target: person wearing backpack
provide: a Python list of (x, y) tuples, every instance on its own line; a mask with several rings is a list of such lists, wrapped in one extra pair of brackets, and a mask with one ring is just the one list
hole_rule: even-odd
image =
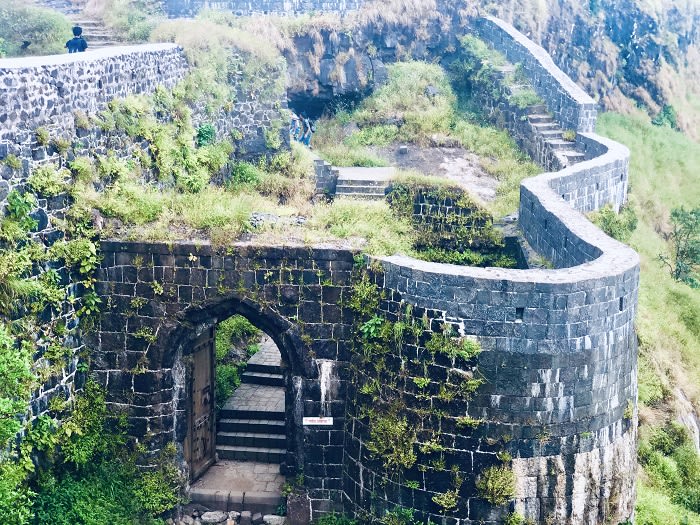
[(69, 53), (83, 52), (87, 49), (88, 45), (86, 41), (82, 36), (82, 28), (79, 26), (75, 26), (72, 30), (74, 37), (70, 40), (66, 42), (65, 46), (68, 50)]

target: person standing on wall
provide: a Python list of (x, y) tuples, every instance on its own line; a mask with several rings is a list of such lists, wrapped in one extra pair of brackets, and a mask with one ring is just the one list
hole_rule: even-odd
[(72, 30), (74, 37), (70, 40), (66, 42), (65, 46), (68, 50), (69, 53), (83, 52), (87, 49), (88, 45), (86, 41), (82, 36), (82, 28), (79, 26), (75, 26)]

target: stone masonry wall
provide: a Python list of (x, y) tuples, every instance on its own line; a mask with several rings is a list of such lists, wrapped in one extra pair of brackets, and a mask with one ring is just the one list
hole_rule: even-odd
[(163, 0), (163, 6), (169, 17), (195, 16), (202, 8), (207, 8), (230, 11), (238, 15), (268, 14), (287, 15), (298, 15), (313, 12), (344, 12), (356, 9), (363, 4), (365, 0), (248, 0), (225, 0), (221, 1), (197, 0)]
[(149, 44), (149, 45), (109, 48), (74, 54), (6, 59), (0, 60), (0, 139), (14, 139), (18, 133), (33, 131), (37, 128), (49, 124), (67, 129), (73, 129), (73, 114), (77, 109), (89, 114), (104, 109), (109, 101), (129, 95), (152, 92), (160, 85), (171, 88), (183, 78), (188, 68), (182, 49), (173, 44)]
[[(394, 322), (407, 306), (429, 332), (450, 324), (459, 335), (478, 339), (483, 350), (476, 362), (484, 383), (467, 403), (446, 403), (431, 391), (427, 408), (440, 432), (443, 459), (454, 466), (452, 485), (443, 463), (418, 456), (417, 467), (388, 480), (367, 445), (371, 429), (366, 427), (366, 414), (349, 404), (348, 427), (345, 492), (349, 506), (358, 512), (391, 510), (397, 506), (419, 508), (421, 519), (466, 524), (498, 524), (513, 510), (538, 523), (598, 524), (623, 522), (633, 517), (635, 500), (637, 367), (635, 325), (640, 260), (634, 251), (603, 234), (581, 214), (611, 203), (618, 210), (626, 198), (629, 152), (624, 146), (590, 133), (596, 119), (592, 102), (524, 37), (502, 22), (488, 18), (479, 22), (480, 35), (515, 62), (520, 62), (542, 98), (564, 124), (579, 131), (578, 144), (588, 160), (569, 168), (526, 180), (521, 185), (520, 228), (537, 252), (550, 259), (555, 269), (522, 270), (465, 268), (424, 262), (401, 256), (380, 258), (375, 280), (386, 298), (377, 314)], [(507, 452), (513, 459), (505, 462), (516, 474), (516, 491), (513, 506), (495, 506), (482, 499), (475, 483), (488, 466), (505, 463), (496, 453)], [(425, 334), (416, 346), (405, 345), (385, 358), (410, 376), (429, 369), (431, 381), (451, 380), (425, 353)], [(406, 380), (399, 392), (410, 412), (425, 409), (425, 396)], [(446, 514), (435, 502), (443, 493), (456, 485), (459, 504)], [(474, 429), (455, 429), (452, 422), (462, 415), (481, 421)], [(357, 390), (350, 388), (351, 399), (359, 399)]]
[(595, 126), (596, 110), (595, 102), (563, 72), (559, 69), (544, 49), (530, 40), (506, 22), (490, 16), (485, 16), (476, 20), (476, 28), (479, 36), (490, 43), (511, 62), (521, 64), (525, 73), (531, 81), (533, 87), (537, 94), (545, 100), (549, 109), (565, 128), (583, 132), (592, 132)]
[[(98, 289), (105, 305), (99, 328), (87, 338), (94, 351), (96, 376), (108, 393), (107, 402), (112, 409), (126, 409), (130, 416), (130, 435), (154, 452), (171, 440), (182, 445), (186, 432), (186, 386), (191, 379), (187, 367), (187, 357), (193, 341), (203, 330), (235, 314), (241, 314), (270, 335), (280, 349), (285, 369), (288, 447), (286, 471), (291, 474), (302, 471), (314, 511), (325, 512), (340, 509), (347, 367), (350, 355), (352, 313), (343, 305), (349, 300), (354, 253), (341, 250), (287, 246), (265, 247), (234, 245), (217, 251), (208, 245), (180, 244), (173, 245), (106, 241), (102, 243), (103, 262), (98, 277)], [(324, 406), (321, 402), (320, 363), (332, 362), (331, 385)], [(334, 416), (333, 427), (302, 427), (302, 417)]]

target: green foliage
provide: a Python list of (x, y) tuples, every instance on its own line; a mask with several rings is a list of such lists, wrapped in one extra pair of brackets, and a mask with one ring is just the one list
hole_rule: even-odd
[(34, 495), (27, 486), (26, 481), (26, 472), (22, 466), (10, 459), (4, 458), (0, 458), (0, 517), (12, 517), (12, 525), (28, 525), (33, 515), (31, 507), (31, 502)]
[(17, 156), (13, 154), (8, 154), (3, 161), (5, 165), (16, 171), (22, 169), (22, 162)]
[(249, 357), (258, 351), (258, 347), (252, 343), (260, 338), (261, 332), (244, 317), (240, 315), (235, 315), (218, 323), (215, 339), (216, 368), (215, 383), (215, 394), (217, 410), (222, 408), (241, 383), (241, 374), (245, 370), (247, 363), (232, 358), (231, 353), (232, 347), (247, 347)]
[(316, 525), (358, 525), (357, 521), (342, 515), (338, 515), (334, 513), (329, 514), (325, 514), (320, 517), (312, 522)]
[(672, 249), (672, 255), (659, 254), (659, 258), (669, 270), (674, 279), (687, 284), (694, 288), (700, 287), (700, 277), (698, 273), (700, 269), (700, 206), (690, 210), (681, 207), (671, 210), (671, 217), (672, 229), (668, 236), (668, 239)]
[(264, 176), (263, 171), (254, 164), (247, 162), (237, 162), (233, 167), (231, 173), (230, 182), (229, 183), (236, 187), (243, 185), (255, 185), (259, 183)]
[(5, 448), (9, 442), (21, 428), (20, 417), (24, 416), (28, 406), (35, 379), (31, 369), (32, 357), (29, 344), (18, 341), (4, 324), (0, 324), (0, 447)]
[(198, 147), (209, 145), (214, 143), (216, 139), (216, 130), (211, 123), (204, 123), (197, 128), (196, 133), (196, 143)]
[(500, 465), (485, 468), (478, 477), (476, 482), (476, 486), (481, 497), (493, 504), (498, 506), (506, 504), (515, 495), (515, 475), (510, 467)]
[(440, 333), (436, 332), (432, 334), (431, 338), (426, 344), (426, 349), (433, 353), (441, 353), (453, 360), (457, 358), (468, 361), (476, 357), (481, 352), (481, 348), (477, 341), (467, 338), (459, 338), (453, 337), (453, 331), (447, 328)]
[(399, 411), (395, 409), (385, 413), (377, 411), (370, 414), (369, 424), (370, 440), (366, 442), (366, 447), (373, 455), (381, 460), (385, 469), (389, 472), (397, 473), (404, 469), (411, 468), (415, 463), (417, 458), (413, 448), (416, 438), (415, 430), (408, 423), (407, 419), (399, 415)]
[(577, 135), (577, 134), (576, 130), (571, 129), (567, 129), (562, 132), (562, 139), (569, 142), (575, 142)]
[(34, 169), (27, 182), (33, 192), (42, 197), (53, 197), (65, 192), (67, 187), (66, 180), (69, 176), (66, 170), (57, 170), (53, 167), (49, 165), (45, 165)]
[(618, 214), (614, 210), (611, 205), (607, 205), (596, 212), (592, 213), (589, 217), (591, 221), (604, 231), (608, 235), (622, 242), (628, 242), (637, 227), (638, 219), (633, 207), (629, 205), (623, 207)]
[(388, 125), (373, 125), (367, 126), (354, 133), (344, 140), (348, 146), (354, 147), (361, 146), (388, 146), (397, 140), (399, 133), (399, 128), (393, 124)]
[(36, 199), (29, 193), (21, 194), (16, 190), (12, 190), (7, 197), (7, 201), (6, 214), (11, 220), (16, 221), (23, 230), (32, 230), (37, 227), (37, 222), (29, 216), (36, 205)]
[(523, 110), (531, 106), (542, 104), (542, 100), (536, 93), (533, 89), (529, 88), (524, 90), (516, 92), (509, 97), (509, 102), (520, 109)]
[(349, 199), (340, 199), (329, 205), (317, 205), (314, 216), (307, 223), (310, 231), (318, 234), (320, 240), (329, 233), (334, 237), (343, 239), (352, 238), (359, 238), (366, 239), (365, 252), (377, 255), (393, 255), (399, 253), (410, 254), (412, 249), (413, 228), (408, 220), (395, 215), (385, 202), (368, 202)]
[(51, 248), (50, 252), (51, 256), (64, 260), (67, 266), (75, 268), (81, 275), (85, 276), (89, 275), (96, 269), (101, 259), (97, 253), (97, 245), (89, 239), (83, 238), (55, 243)]
[(84, 183), (92, 182), (95, 175), (95, 168), (90, 158), (86, 157), (77, 157), (69, 163), (69, 168), (75, 177), (76, 181)]
[(102, 0), (102, 16), (106, 23), (129, 42), (146, 42), (157, 25), (164, 17), (162, 9), (157, 3), (146, 0)]
[[(65, 42), (69, 39), (71, 27), (70, 23), (66, 17), (54, 10), (36, 7), (17, 0), (5, 0), (0, 7), (0, 40), (3, 44), (4, 53), (8, 56), (43, 55), (63, 53)], [(23, 48), (24, 42), (30, 42), (27, 47)]]
[(676, 110), (670, 105), (664, 105), (662, 109), (651, 121), (653, 125), (658, 126), (666, 126), (672, 129), (677, 130), (679, 129), (678, 125), (677, 116)]
[(40, 127), (35, 130), (35, 137), (38, 144), (44, 146), (48, 146), (50, 142), (51, 138), (48, 130), (44, 127)]
[(414, 518), (415, 510), (402, 507), (395, 507), (392, 511), (387, 510), (384, 515), (379, 521), (380, 524), (385, 525), (421, 525), (420, 521)]

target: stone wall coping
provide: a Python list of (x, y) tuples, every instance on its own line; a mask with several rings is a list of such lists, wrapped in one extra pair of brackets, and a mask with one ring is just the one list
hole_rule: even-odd
[(0, 72), (7, 70), (24, 69), (86, 63), (115, 58), (130, 54), (141, 53), (148, 53), (175, 50), (179, 48), (178, 44), (168, 43), (156, 43), (149, 44), (109, 47), (100, 49), (88, 50), (82, 53), (78, 53), (15, 58), (10, 58), (0, 59)]
[(184, 241), (168, 243), (164, 242), (152, 242), (126, 241), (114, 239), (100, 241), (101, 253), (125, 253), (163, 255), (223, 256), (260, 255), (273, 258), (291, 257), (303, 254), (322, 260), (344, 260), (351, 261), (359, 251), (330, 244), (316, 244), (312, 245), (298, 244), (261, 245), (243, 242), (233, 243), (222, 248), (213, 246), (207, 241), (198, 242)]
[(515, 269), (471, 267), (421, 261), (414, 258), (401, 255), (374, 258), (395, 266), (421, 272), (432, 279), (449, 276), (458, 280), (449, 283), (458, 287), (462, 278), (465, 285), (475, 279), (487, 281), (507, 281), (536, 284), (572, 284), (597, 279), (619, 276), (635, 270), (639, 265), (639, 255), (630, 247), (608, 236), (555, 192), (554, 187), (563, 179), (583, 175), (588, 169), (599, 166), (614, 165), (618, 162), (625, 162), (629, 157), (630, 153), (628, 148), (619, 143), (592, 133), (581, 134), (590, 140), (598, 142), (607, 149), (605, 153), (591, 160), (580, 163), (558, 172), (546, 173), (524, 180), (520, 185), (537, 196), (543, 208), (557, 218), (571, 234), (596, 249), (600, 254), (597, 258), (577, 266), (558, 269)]
[(525, 48), (532, 56), (536, 60), (556, 79), (566, 93), (574, 100), (580, 104), (596, 106), (595, 101), (579, 86), (557, 66), (547, 51), (539, 45), (528, 38), (510, 24), (498, 18), (488, 15), (481, 17), (498, 26), (501, 30), (509, 35), (512, 39)]

